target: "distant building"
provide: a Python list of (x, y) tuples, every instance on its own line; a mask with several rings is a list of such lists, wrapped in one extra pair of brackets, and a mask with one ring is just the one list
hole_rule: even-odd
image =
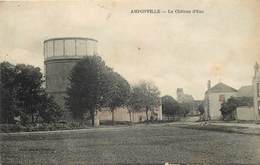
[(257, 62), (254, 68), (255, 70), (255, 72), (253, 78), (253, 90), (254, 96), (253, 94), (254, 98), (254, 106), (255, 116), (255, 120), (258, 121), (260, 120), (260, 70), (259, 65)]
[(233, 96), (236, 96), (237, 92), (237, 90), (221, 82), (212, 87), (211, 88), (211, 83), (209, 80), (208, 85), (208, 89), (205, 93), (205, 116), (206, 120), (218, 120), (222, 118), (222, 115), (220, 110), (221, 106), (221, 104), (225, 102), (228, 99)]
[(186, 94), (184, 93), (183, 88), (177, 88), (177, 101), (180, 103), (189, 103), (194, 101), (194, 99), (192, 95)]
[(185, 94), (183, 88), (177, 88), (177, 102), (182, 104), (186, 104), (187, 108), (188, 106), (189, 111), (189, 115), (197, 115), (199, 114), (198, 110), (198, 106), (203, 102), (200, 100), (194, 100), (193, 96), (188, 94)]

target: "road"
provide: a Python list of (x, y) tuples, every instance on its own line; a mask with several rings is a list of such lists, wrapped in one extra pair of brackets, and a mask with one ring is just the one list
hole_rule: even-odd
[(217, 132), (201, 130), (195, 130), (179, 128), (167, 125), (143, 125), (139, 126), (94, 129), (73, 131), (36, 133), (14, 134), (0, 134), (1, 142), (1, 160), (2, 164), (8, 163), (15, 164), (106, 164), (149, 164), (164, 164), (164, 162), (177, 163), (207, 163), (228, 164), (232, 163), (249, 164), (260, 164), (260, 140), (259, 136), (253, 135), (247, 135), (232, 133)]

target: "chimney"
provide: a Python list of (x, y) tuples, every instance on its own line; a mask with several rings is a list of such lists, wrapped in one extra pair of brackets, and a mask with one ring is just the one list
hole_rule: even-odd
[(256, 63), (254, 67), (255, 71), (255, 75), (254, 75), (256, 78), (257, 73), (259, 70), (259, 65), (256, 61)]
[(206, 85), (208, 85), (208, 89), (212, 88), (211, 87), (211, 80), (208, 80), (208, 84)]

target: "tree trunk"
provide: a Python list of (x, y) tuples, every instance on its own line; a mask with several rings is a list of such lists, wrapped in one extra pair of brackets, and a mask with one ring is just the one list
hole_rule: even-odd
[(115, 120), (114, 118), (114, 114), (115, 108), (112, 108), (111, 112), (112, 110), (112, 125), (116, 124), (115, 123), (114, 119)]
[(132, 123), (132, 116), (131, 111), (129, 111), (130, 123)]
[(91, 115), (92, 125), (93, 127), (95, 124), (95, 114), (94, 110), (91, 110), (91, 114), (90, 112)]
[(39, 115), (40, 114), (36, 115), (36, 120), (35, 118), (36, 123), (39, 123)]
[(146, 106), (146, 114), (147, 122), (149, 120), (148, 115), (148, 108)]
[(32, 113), (31, 118), (33, 124), (34, 122), (34, 115)]

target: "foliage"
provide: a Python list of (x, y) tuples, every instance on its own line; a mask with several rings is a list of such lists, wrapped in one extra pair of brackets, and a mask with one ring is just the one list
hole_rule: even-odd
[(148, 121), (149, 120), (148, 115), (148, 111), (152, 111), (153, 109), (153, 108), (157, 107), (161, 104), (160, 99), (160, 92), (156, 86), (150, 82), (146, 82), (144, 81), (140, 83), (134, 86), (133, 86), (130, 99), (129, 102), (129, 106), (130, 106), (132, 110), (137, 111), (141, 111), (139, 110), (145, 109), (146, 113), (146, 117)]
[(15, 97), (16, 96), (15, 89), (15, 74), (16, 76), (15, 70), (15, 66), (14, 66), (7, 62), (3, 62), (0, 64), (1, 70), (1, 79), (0, 83), (1, 99), (1, 112), (0, 116), (1, 118), (1, 122), (6, 123), (14, 123), (14, 117), (17, 112), (15, 111), (17, 110), (15, 102), (16, 102)]
[(190, 111), (192, 107), (192, 103), (182, 103), (178, 105), (180, 105), (180, 106), (179, 110), (178, 115), (183, 115), (185, 118), (186, 116)]
[(171, 116), (175, 116), (178, 112), (180, 108), (180, 106), (176, 100), (171, 96), (167, 95), (166, 95), (162, 97), (162, 113), (168, 116), (168, 117)]
[(125, 106), (127, 105), (129, 97), (130, 97), (130, 86), (128, 82), (119, 74), (111, 70), (111, 71), (106, 74), (105, 76), (107, 77), (106, 86), (108, 86), (104, 89), (108, 90), (105, 93), (106, 102), (106, 106), (110, 107), (110, 108), (112, 112), (112, 122), (114, 125), (114, 111), (116, 107)]
[(108, 96), (106, 91), (109, 91), (107, 83), (108, 79), (107, 73), (109, 73), (113, 71), (106, 66), (104, 62), (101, 57), (97, 56), (87, 56), (76, 64), (72, 70), (70, 78), (69, 77), (70, 82), (70, 86), (67, 90), (68, 97), (66, 99), (66, 104), (72, 113), (73, 117), (77, 119), (83, 120), (84, 113), (90, 113), (92, 121), (92, 125), (94, 125), (94, 118), (97, 110), (106, 105)]
[(253, 98), (251, 97), (232, 97), (228, 99), (227, 102), (226, 102), (221, 105), (221, 109), (220, 110), (224, 119), (232, 119), (230, 120), (234, 119), (234, 115), (233, 115), (235, 110), (236, 110), (237, 107), (242, 106), (252, 106), (253, 104)]
[(62, 110), (54, 100), (55, 99), (51, 96), (47, 96), (47, 95), (44, 91), (40, 96), (40, 100), (38, 104), (38, 116), (36, 117), (41, 117), (41, 119), (45, 122), (49, 123), (51, 122), (55, 122), (59, 119), (60, 119), (63, 113), (63, 111)]
[(198, 110), (201, 116), (202, 115), (205, 113), (204, 105), (203, 104), (199, 104), (197, 111)]
[[(51, 121), (56, 122), (61, 115), (61, 112), (57, 104), (47, 95), (42, 87), (43, 80), (42, 79), (42, 75), (40, 71), (40, 68), (29, 65), (22, 64), (18, 64), (15, 66), (7, 62), (1, 62), (1, 91), (2, 95), (1, 100), (2, 105), (1, 118), (2, 123), (16, 123), (15, 118), (20, 119), (22, 124), (35, 123), (40, 117), (43, 122), (47, 122)], [(48, 119), (42, 115), (48, 113), (53, 112), (48, 115), (53, 117)], [(45, 113), (42, 112), (45, 111)]]
[(74, 122), (64, 123), (59, 123), (55, 122), (57, 123), (46, 123), (28, 124), (24, 125), (18, 124), (0, 124), (0, 133), (6, 132), (4, 133), (17, 132), (25, 132), (42, 131), (46, 131), (63, 130), (70, 130), (77, 129), (88, 128), (90, 127), (81, 123)]

